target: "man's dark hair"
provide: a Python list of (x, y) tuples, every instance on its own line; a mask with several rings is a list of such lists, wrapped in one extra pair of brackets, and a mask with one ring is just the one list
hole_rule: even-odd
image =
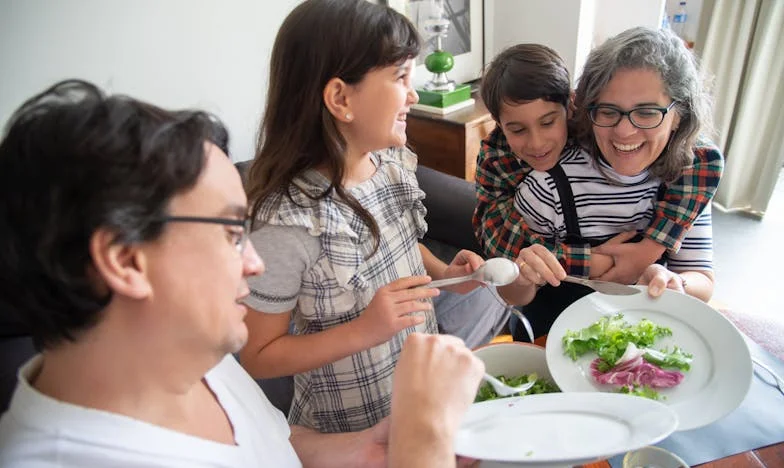
[(107, 96), (94, 85), (77, 79), (58, 83), (27, 101), (10, 117), (0, 147), (0, 298), (1, 323), (17, 322), (27, 329), (38, 347), (51, 347), (64, 340), (75, 340), (80, 332), (97, 323), (112, 294), (97, 293), (89, 249), (90, 238), (100, 227), (114, 232), (114, 243), (131, 244), (149, 241), (160, 235), (171, 199), (194, 185), (203, 169), (205, 158), (204, 143), (210, 140), (227, 151), (228, 134), (217, 118), (200, 111), (168, 111), (125, 96)]
[(520, 104), (540, 99), (561, 104), (567, 108), (570, 97), (570, 79), (568, 70), (564, 61), (552, 48), (539, 44), (518, 44), (501, 51), (485, 69), (480, 88), (482, 99), (495, 121), (500, 121), (500, 110), (503, 103)]

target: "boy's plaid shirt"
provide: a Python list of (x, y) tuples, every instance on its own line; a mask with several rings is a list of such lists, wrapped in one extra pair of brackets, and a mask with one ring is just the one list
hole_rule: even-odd
[[(511, 150), (501, 130), (497, 127), (482, 143), (477, 160), (476, 173), (476, 190), (478, 202), (473, 217), (473, 225), (478, 242), (488, 257), (503, 257), (515, 259), (523, 247), (536, 243), (543, 244), (557, 256), (569, 274), (588, 278), (589, 270), (590, 244), (553, 244), (552, 240), (531, 232), (514, 206), (514, 198), (518, 185), (532, 169), (529, 165), (516, 157)], [(657, 203), (653, 220), (644, 235), (663, 245), (673, 253), (680, 249), (682, 239), (704, 207), (712, 200), (723, 171), (723, 158), (719, 150), (710, 143), (698, 143), (694, 150), (693, 165), (684, 169), (683, 175), (679, 179), (668, 185), (662, 200)]]

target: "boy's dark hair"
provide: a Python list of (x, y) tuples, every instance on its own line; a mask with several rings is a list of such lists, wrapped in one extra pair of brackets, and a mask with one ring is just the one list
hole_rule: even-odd
[(209, 140), (226, 149), (228, 135), (220, 122), (209, 114), (195, 111), (170, 112), (127, 97), (105, 95), (94, 85), (77, 79), (58, 83), (27, 101), (10, 117), (0, 147), (0, 309), (4, 315), (0, 322), (17, 324), (30, 333), (38, 347), (53, 347), (63, 340), (75, 340), (80, 332), (97, 323), (112, 294), (98, 294), (89, 251), (89, 241), (99, 227), (115, 233), (114, 243), (134, 244), (152, 240), (159, 236), (172, 198), (195, 184), (205, 164), (204, 142)]
[(547, 101), (560, 103), (567, 108), (570, 97), (570, 81), (569, 72), (564, 61), (553, 49), (541, 44), (520, 44), (510, 47), (499, 53), (486, 68), (480, 86), (481, 97), (496, 122), (500, 121), (501, 103), (518, 104), (540, 99)]

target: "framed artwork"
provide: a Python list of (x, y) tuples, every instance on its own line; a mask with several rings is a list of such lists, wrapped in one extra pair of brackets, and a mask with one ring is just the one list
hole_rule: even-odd
[(483, 28), (484, 24), (482, 0), (380, 0), (380, 4), (385, 4), (406, 15), (417, 27), (424, 42), (424, 46), (418, 58), (415, 82), (418, 87), (431, 78), (429, 73), (423, 65), (425, 57), (435, 49), (436, 37), (426, 29), (426, 23), (435, 15), (440, 14), (450, 22), (446, 38), (441, 38), (444, 49), (452, 54), (455, 60), (454, 68), (447, 75), (458, 84), (476, 80), (481, 76), (484, 49), (483, 40)]

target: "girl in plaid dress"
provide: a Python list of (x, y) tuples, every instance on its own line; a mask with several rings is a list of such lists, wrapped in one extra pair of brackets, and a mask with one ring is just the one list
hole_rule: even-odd
[[(460, 251), (448, 266), (417, 242), (426, 232), (424, 194), (416, 184), (416, 156), (406, 148), (406, 113), (418, 99), (412, 83), (413, 62), (421, 47), (416, 29), (405, 17), (389, 8), (360, 0), (308, 0), (293, 10), (280, 28), (272, 53), (267, 103), (257, 154), (249, 173), (248, 189), (254, 223), (252, 242), (271, 267), (265, 276), (249, 279), (251, 294), (246, 303), (260, 313), (248, 313), (249, 342), (241, 354), (243, 365), (255, 378), (294, 375), (294, 396), (288, 421), (324, 432), (358, 431), (372, 426), (389, 413), (392, 372), (405, 337), (414, 331), (436, 333), (437, 326), (431, 300), (440, 291), (422, 287), (431, 280), (468, 274), (483, 263), (474, 252)], [(513, 303), (534, 289), (523, 280), (503, 294)], [(452, 290), (463, 294), (479, 286), (476, 282), (455, 286)]]

